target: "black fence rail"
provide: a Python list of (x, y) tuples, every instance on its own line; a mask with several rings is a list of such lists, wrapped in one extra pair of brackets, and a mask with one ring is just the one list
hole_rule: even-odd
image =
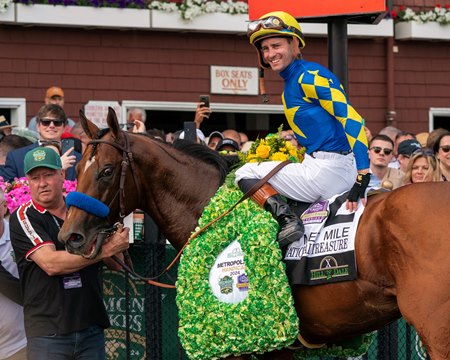
[[(178, 326), (178, 314), (175, 299), (175, 290), (156, 287), (131, 279), (129, 275), (122, 272), (116, 272), (103, 269), (104, 301), (109, 314), (112, 326), (106, 331), (106, 351), (108, 360), (189, 360), (182, 348), (177, 334)], [(368, 353), (360, 357), (348, 359), (375, 360), (425, 360), (429, 359), (415, 331), (402, 319), (389, 325), (378, 331), (377, 336), (369, 349)], [(147, 277), (153, 277), (160, 274), (176, 255), (175, 249), (166, 243), (165, 239), (151, 219), (145, 215), (145, 230), (143, 239), (136, 239), (135, 243), (130, 246), (130, 254), (136, 271), (140, 274)], [(175, 284), (177, 270), (175, 266), (158, 281)], [(334, 360), (339, 358), (309, 358), (313, 360)]]

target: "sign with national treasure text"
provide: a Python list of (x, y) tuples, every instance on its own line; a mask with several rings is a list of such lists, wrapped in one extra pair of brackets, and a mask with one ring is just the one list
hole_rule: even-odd
[(250, 95), (258, 95), (258, 68), (242, 67), (216, 66), (211, 66), (210, 70), (211, 74), (211, 93), (216, 94)]

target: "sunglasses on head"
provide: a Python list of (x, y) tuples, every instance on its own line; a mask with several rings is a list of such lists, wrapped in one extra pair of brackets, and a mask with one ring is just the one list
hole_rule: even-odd
[(279, 18), (275, 16), (271, 16), (269, 17), (249, 22), (247, 29), (247, 36), (250, 36), (261, 28), (265, 29), (274, 30), (281, 30), (285, 29), (293, 32), (303, 39), (303, 34), (294, 27), (286, 24)]
[(54, 126), (59, 127), (60, 127), (64, 124), (64, 120), (56, 119), (46, 119), (44, 118), (39, 120), (39, 123), (46, 127), (50, 126), (50, 125), (53, 121)]
[(423, 156), (434, 156), (434, 152), (430, 149), (417, 149), (419, 150), (415, 150), (411, 155), (412, 156), (419, 154)]
[(446, 145), (438, 147), (445, 153), (448, 153), (450, 150), (450, 145)]
[(369, 149), (372, 150), (377, 154), (379, 154), (382, 150), (384, 154), (384, 155), (388, 156), (388, 155), (392, 154), (393, 150), (391, 149), (384, 148), (378, 147), (373, 147)]

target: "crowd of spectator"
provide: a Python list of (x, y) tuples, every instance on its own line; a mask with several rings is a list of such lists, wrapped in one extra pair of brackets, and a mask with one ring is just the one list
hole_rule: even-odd
[[(63, 177), (70, 180), (76, 180), (75, 168), (89, 140), (80, 124), (67, 118), (63, 108), (64, 102), (64, 93), (61, 88), (53, 86), (47, 90), (44, 103), (29, 125), (28, 133), (18, 134), (4, 117), (0, 117), (0, 176), (4, 182), (12, 182), (19, 178), (29, 177), (33, 169), (24, 169), (24, 161), (29, 153), (34, 150), (36, 156), (43, 154), (56, 153), (58, 166), (52, 169), (52, 174), (58, 177), (58, 182), (54, 188), (59, 187)], [(437, 129), (429, 133), (416, 134), (389, 126), (374, 135), (367, 126), (365, 129), (369, 144), (368, 149), (371, 177), (370, 186), (392, 190), (414, 183), (432, 181), (447, 181), (450, 177), (450, 131), (443, 129)], [(0, 356), (17, 356), (13, 359), (26, 359), (26, 342), (22, 310), (23, 300), (18, 289), (19, 284), (17, 266), (7, 255), (12, 253), (8, 222), (4, 216), (7, 212), (3, 193), (0, 188), (0, 286), (0, 314), (3, 309), (9, 309), (6, 328), (8, 336), (2, 336), (5, 340), (0, 340)], [(206, 136), (202, 130), (202, 124), (212, 116), (212, 109), (199, 101), (193, 115), (192, 128), (195, 129), (192, 140), (204, 145), (235, 161), (239, 161), (237, 154), (249, 150), (255, 139), (249, 139), (248, 135), (235, 129), (216, 129)], [(181, 140), (189, 140), (189, 131), (187, 127), (173, 133), (166, 133), (161, 129), (151, 128), (151, 119), (147, 119), (145, 109), (133, 108), (128, 111), (124, 130), (137, 133), (144, 133), (168, 144)], [(55, 275), (49, 273), (46, 263), (41, 259), (36, 245), (27, 243), (27, 235), (23, 234), (21, 238), (26, 246), (15, 254), (20, 254), (22, 260), (36, 258), (34, 262), (24, 261), (22, 272), (32, 264), (36, 268), (41, 267), (43, 279)], [(52, 256), (60, 254), (61, 249), (56, 245), (56, 234), (65, 216), (61, 216), (55, 224), (52, 234), (53, 243), (49, 243)], [(301, 148), (299, 140), (292, 130), (281, 130), (281, 137), (296, 147)], [(76, 273), (84, 272), (84, 267), (92, 264), (77, 262)], [(72, 269), (62, 269), (58, 275), (65, 279)], [(22, 283), (22, 293), (26, 295), (25, 302), (33, 301)], [(34, 185), (33, 194), (39, 204), (38, 185)], [(41, 345), (29, 338), (27, 342), (35, 347)], [(61, 201), (62, 196), (59, 190), (55, 196)], [(65, 212), (64, 204), (60, 202), (60, 211)], [(48, 176), (48, 171), (39, 174), (43, 177)], [(15, 332), (10, 332), (7, 328), (14, 326)], [(47, 204), (43, 204), (41, 210), (45, 212)], [(44, 230), (37, 227), (36, 234)], [(16, 327), (18, 320), (23, 326)], [(32, 316), (25, 312), (26, 319)], [(96, 325), (89, 323), (88, 328)], [(57, 324), (52, 324), (55, 328), (57, 332)], [(38, 330), (38, 336), (44, 335)], [(107, 326), (106, 321), (101, 326)], [(80, 260), (71, 258), (75, 262)], [(35, 137), (29, 135), (35, 133)]]

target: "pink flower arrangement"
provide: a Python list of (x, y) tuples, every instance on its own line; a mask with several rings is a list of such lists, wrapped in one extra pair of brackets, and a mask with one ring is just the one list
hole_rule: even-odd
[[(15, 211), (19, 206), (31, 199), (31, 196), (29, 188), (27, 179), (24, 177), (19, 178), (15, 178), (12, 183), (4, 181), (2, 177), (0, 177), (0, 188), (3, 190), (9, 211), (11, 213)], [(76, 190), (77, 183), (75, 179), (75, 181), (65, 180), (63, 186), (63, 191), (64, 195)]]

